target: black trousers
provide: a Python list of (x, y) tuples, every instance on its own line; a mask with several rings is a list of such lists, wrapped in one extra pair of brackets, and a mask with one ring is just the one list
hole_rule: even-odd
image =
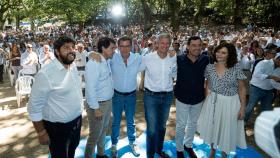
[(3, 75), (4, 65), (2, 65), (4, 64), (0, 65), (0, 82), (3, 82)]
[(72, 121), (67, 123), (55, 123), (47, 121), (44, 120), (44, 125), (50, 138), (50, 143), (49, 147), (51, 155), (51, 158), (74, 158), (75, 153), (75, 149), (76, 149), (79, 143), (80, 139), (80, 133), (81, 129), (82, 117), (80, 116), (78, 117)]

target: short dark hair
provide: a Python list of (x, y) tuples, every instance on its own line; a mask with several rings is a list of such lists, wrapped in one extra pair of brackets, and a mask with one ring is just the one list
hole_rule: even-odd
[(104, 48), (108, 48), (112, 42), (113, 44), (117, 43), (111, 38), (105, 37), (101, 37), (103, 38), (100, 38), (97, 44), (97, 48), (99, 53), (102, 53), (102, 46)]
[(222, 43), (215, 48), (214, 51), (214, 62), (218, 61), (217, 60), (216, 57), (216, 53), (221, 49), (225, 47), (226, 49), (227, 47), (228, 52), (228, 56), (227, 60), (226, 67), (229, 68), (233, 67), (238, 61), (237, 58), (237, 54), (236, 49), (234, 45), (230, 43), (225, 42), (223, 43)]
[[(69, 37), (65, 36), (63, 36), (59, 37), (56, 41), (55, 40), (53, 44), (54, 48), (54, 51), (58, 50), (66, 43), (73, 43), (74, 46), (75, 44), (75, 40)], [(58, 57), (55, 51), (54, 53), (55, 57)]]
[(198, 36), (191, 36), (187, 41), (187, 45), (190, 45), (191, 41), (194, 40), (198, 40), (202, 41), (200, 37)]
[(56, 50), (58, 50), (66, 43), (73, 43), (75, 46), (75, 40), (74, 40), (71, 38), (66, 36), (62, 36), (60, 37), (55, 41), (53, 45), (54, 45), (54, 50), (58, 49)]
[(118, 46), (119, 46), (121, 41), (129, 41), (131, 46), (132, 44), (132, 39), (128, 36), (121, 36), (123, 37), (119, 38), (117, 42), (118, 42)]

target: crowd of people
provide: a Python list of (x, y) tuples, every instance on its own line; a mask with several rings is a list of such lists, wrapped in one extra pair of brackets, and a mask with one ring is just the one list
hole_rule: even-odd
[[(176, 149), (178, 158), (184, 158), (184, 151), (192, 158), (197, 157), (193, 149), (192, 143), (196, 132), (200, 133), (200, 137), (212, 147), (209, 157), (214, 158), (216, 149), (222, 150), (222, 157), (226, 157), (231, 151), (235, 151), (236, 146), (246, 149), (245, 128), (256, 105), (260, 104), (260, 111), (271, 110), (273, 106), (273, 102), (279, 92), (271, 85), (271, 80), (280, 84), (280, 75), (273, 74), (274, 70), (280, 67), (280, 33), (273, 30), (253, 30), (249, 29), (235, 30), (231, 28), (224, 28), (216, 31), (191, 27), (181, 28), (179, 32), (172, 32), (170, 27), (155, 26), (148, 32), (144, 32), (141, 26), (119, 27), (112, 29), (91, 26), (82, 30), (66, 28), (34, 33), (28, 32), (3, 32), (0, 44), (0, 83), (3, 83), (3, 72), (4, 66), (10, 68), (14, 75), (13, 83), (17, 80), (19, 73), (36, 77), (28, 104), (28, 112), (38, 135), (39, 143), (49, 145), (51, 156), (55, 158), (73, 158), (75, 150), (79, 143), (82, 118), (82, 111), (86, 109), (89, 126), (89, 134), (85, 150), (85, 158), (91, 158), (94, 154), (98, 158), (105, 158), (109, 156), (105, 154), (105, 138), (110, 118), (112, 113), (112, 132), (111, 139), (112, 143), (111, 152), (112, 157), (118, 157), (117, 143), (118, 143), (123, 110), (125, 114), (129, 144), (132, 154), (136, 157), (140, 156), (137, 145), (135, 124), (136, 90), (144, 90), (143, 100), (147, 127), (146, 146), (146, 157), (151, 158), (156, 154), (164, 158), (170, 157), (163, 149), (164, 138), (171, 105), (175, 95), (176, 115)], [(83, 96), (87, 100), (83, 104)], [(143, 82), (138, 82), (139, 76)]]

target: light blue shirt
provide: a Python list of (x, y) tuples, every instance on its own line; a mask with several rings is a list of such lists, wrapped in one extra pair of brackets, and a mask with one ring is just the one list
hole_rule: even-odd
[(273, 88), (272, 84), (271, 83), (270, 79), (267, 79), (268, 76), (273, 74), (275, 67), (273, 59), (269, 59), (271, 60), (263, 60), (259, 62), (256, 66), (253, 74), (250, 83), (251, 84), (262, 89), (267, 90), (272, 90)]
[(98, 109), (99, 107), (99, 101), (106, 101), (112, 99), (113, 93), (114, 93), (113, 88), (113, 84), (111, 72), (110, 64), (107, 63), (110, 61), (106, 61), (104, 57), (101, 54), (101, 61), (97, 62), (93, 60), (89, 60), (86, 65), (85, 70), (85, 93), (86, 99), (88, 104), (91, 109)]
[(27, 110), (32, 121), (36, 121), (45, 120), (52, 122), (57, 122), (66, 123), (71, 121), (81, 115), (83, 107), (83, 101), (81, 84), (77, 69), (75, 64), (71, 64), (70, 68), (66, 69), (56, 58), (55, 60), (41, 69), (35, 77), (34, 83), (32, 87), (31, 96), (28, 105)]
[(119, 52), (116, 52), (113, 57), (111, 61), (111, 66), (112, 70), (114, 87), (117, 91), (122, 92), (131, 92), (135, 90), (136, 90), (137, 84), (137, 74), (139, 70), (141, 63), (141, 55), (132, 53), (130, 51), (130, 55), (127, 61), (127, 65), (126, 66), (121, 55)]

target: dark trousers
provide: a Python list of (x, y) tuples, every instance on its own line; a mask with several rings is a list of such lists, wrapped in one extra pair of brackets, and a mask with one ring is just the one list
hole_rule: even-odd
[(2, 65), (4, 64), (0, 65), (0, 82), (3, 82), (3, 75), (4, 65)]
[(72, 121), (67, 123), (55, 123), (47, 121), (44, 121), (45, 130), (46, 129), (50, 139), (50, 143), (49, 147), (51, 155), (51, 158), (74, 158), (75, 153), (75, 149), (76, 149), (79, 143), (80, 139), (80, 133), (81, 129), (82, 117), (80, 116), (78, 117)]

